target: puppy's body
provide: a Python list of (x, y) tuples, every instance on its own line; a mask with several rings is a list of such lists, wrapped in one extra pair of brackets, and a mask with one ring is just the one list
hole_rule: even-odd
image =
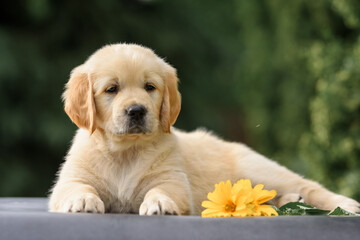
[[(201, 201), (205, 200), (207, 193), (213, 190), (214, 184), (228, 179), (234, 182), (242, 178), (250, 178), (254, 184), (261, 183), (268, 189), (275, 189), (278, 193), (278, 197), (274, 204), (279, 205), (300, 196), (308, 203), (323, 209), (333, 209), (338, 206), (354, 212), (359, 210), (357, 201), (330, 192), (314, 182), (305, 179), (255, 152), (244, 145), (224, 141), (203, 130), (187, 133), (169, 127), (175, 122), (180, 109), (180, 96), (177, 91), (177, 79), (174, 70), (149, 50), (135, 45), (120, 44), (106, 47), (97, 52), (83, 65), (75, 69), (64, 93), (66, 111), (70, 117), (80, 128), (76, 135), (51, 196), (49, 205), (50, 211), (67, 212), (106, 212), (139, 213), (143, 215), (162, 214), (201, 214)], [(143, 111), (139, 110), (139, 106), (143, 106)]]

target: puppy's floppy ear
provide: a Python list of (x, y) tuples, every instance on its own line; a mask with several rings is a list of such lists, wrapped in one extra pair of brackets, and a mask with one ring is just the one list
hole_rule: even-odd
[(63, 98), (65, 107), (65, 111), (70, 118), (79, 128), (83, 128), (88, 129), (91, 135), (96, 129), (95, 122), (96, 111), (93, 93), (93, 86), (91, 79), (91, 75), (86, 73), (82, 73), (77, 70), (80, 68), (75, 68), (72, 72), (70, 79), (66, 85), (66, 89), (63, 94)]
[(178, 80), (175, 69), (168, 64), (164, 82), (164, 88), (162, 105), (160, 115), (160, 124), (164, 132), (170, 133), (170, 127), (175, 123), (178, 116), (180, 112), (181, 106), (181, 96), (178, 90)]

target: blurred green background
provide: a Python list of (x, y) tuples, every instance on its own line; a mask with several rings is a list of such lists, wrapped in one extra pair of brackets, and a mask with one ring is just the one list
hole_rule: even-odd
[(0, 196), (45, 196), (53, 181), (76, 129), (64, 112), (60, 96), (72, 68), (80, 64), (94, 51), (105, 44), (123, 42), (142, 44), (151, 48), (178, 69), (183, 100), (182, 112), (175, 126), (187, 130), (193, 130), (202, 125), (228, 140), (244, 142), (256, 150), (307, 177), (318, 181), (332, 190), (360, 200), (360, 114), (360, 2), (356, 0), (210, 0), (204, 1), (182, 0), (165, 1), (107, 0), (72, 1), (24, 0), (24, 1), (0, 1)]

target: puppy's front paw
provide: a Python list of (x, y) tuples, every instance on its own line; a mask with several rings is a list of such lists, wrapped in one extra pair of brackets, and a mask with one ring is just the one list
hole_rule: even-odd
[(87, 194), (77, 195), (65, 200), (61, 205), (58, 211), (59, 212), (79, 212), (98, 213), (104, 213), (105, 211), (105, 207), (103, 201), (97, 196), (91, 193), (85, 193)]
[(140, 207), (139, 214), (142, 215), (178, 215), (179, 211), (178, 207), (174, 201), (168, 197), (163, 195), (158, 194), (158, 195), (151, 196), (147, 197), (141, 205)]
[(327, 209), (333, 210), (338, 207), (339, 207), (347, 211), (354, 213), (360, 213), (360, 203), (350, 198), (341, 195), (337, 195), (332, 197), (328, 200), (328, 204)]

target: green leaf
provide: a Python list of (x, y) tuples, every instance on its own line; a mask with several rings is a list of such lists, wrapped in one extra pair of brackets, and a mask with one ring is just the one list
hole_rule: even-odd
[(331, 211), (318, 209), (310, 205), (305, 204), (300, 202), (289, 202), (278, 209), (284, 214), (282, 215), (326, 215)]
[(325, 210), (314, 208), (315, 209), (310, 209), (306, 211), (306, 215), (326, 215), (330, 213), (330, 211), (329, 210)]
[(331, 216), (360, 216), (360, 214), (354, 214), (356, 213), (349, 212), (339, 207), (337, 207), (334, 211), (329, 214)]
[(284, 215), (283, 211), (282, 211), (275, 206), (271, 205), (272, 208), (277, 212), (279, 216), (282, 215)]

